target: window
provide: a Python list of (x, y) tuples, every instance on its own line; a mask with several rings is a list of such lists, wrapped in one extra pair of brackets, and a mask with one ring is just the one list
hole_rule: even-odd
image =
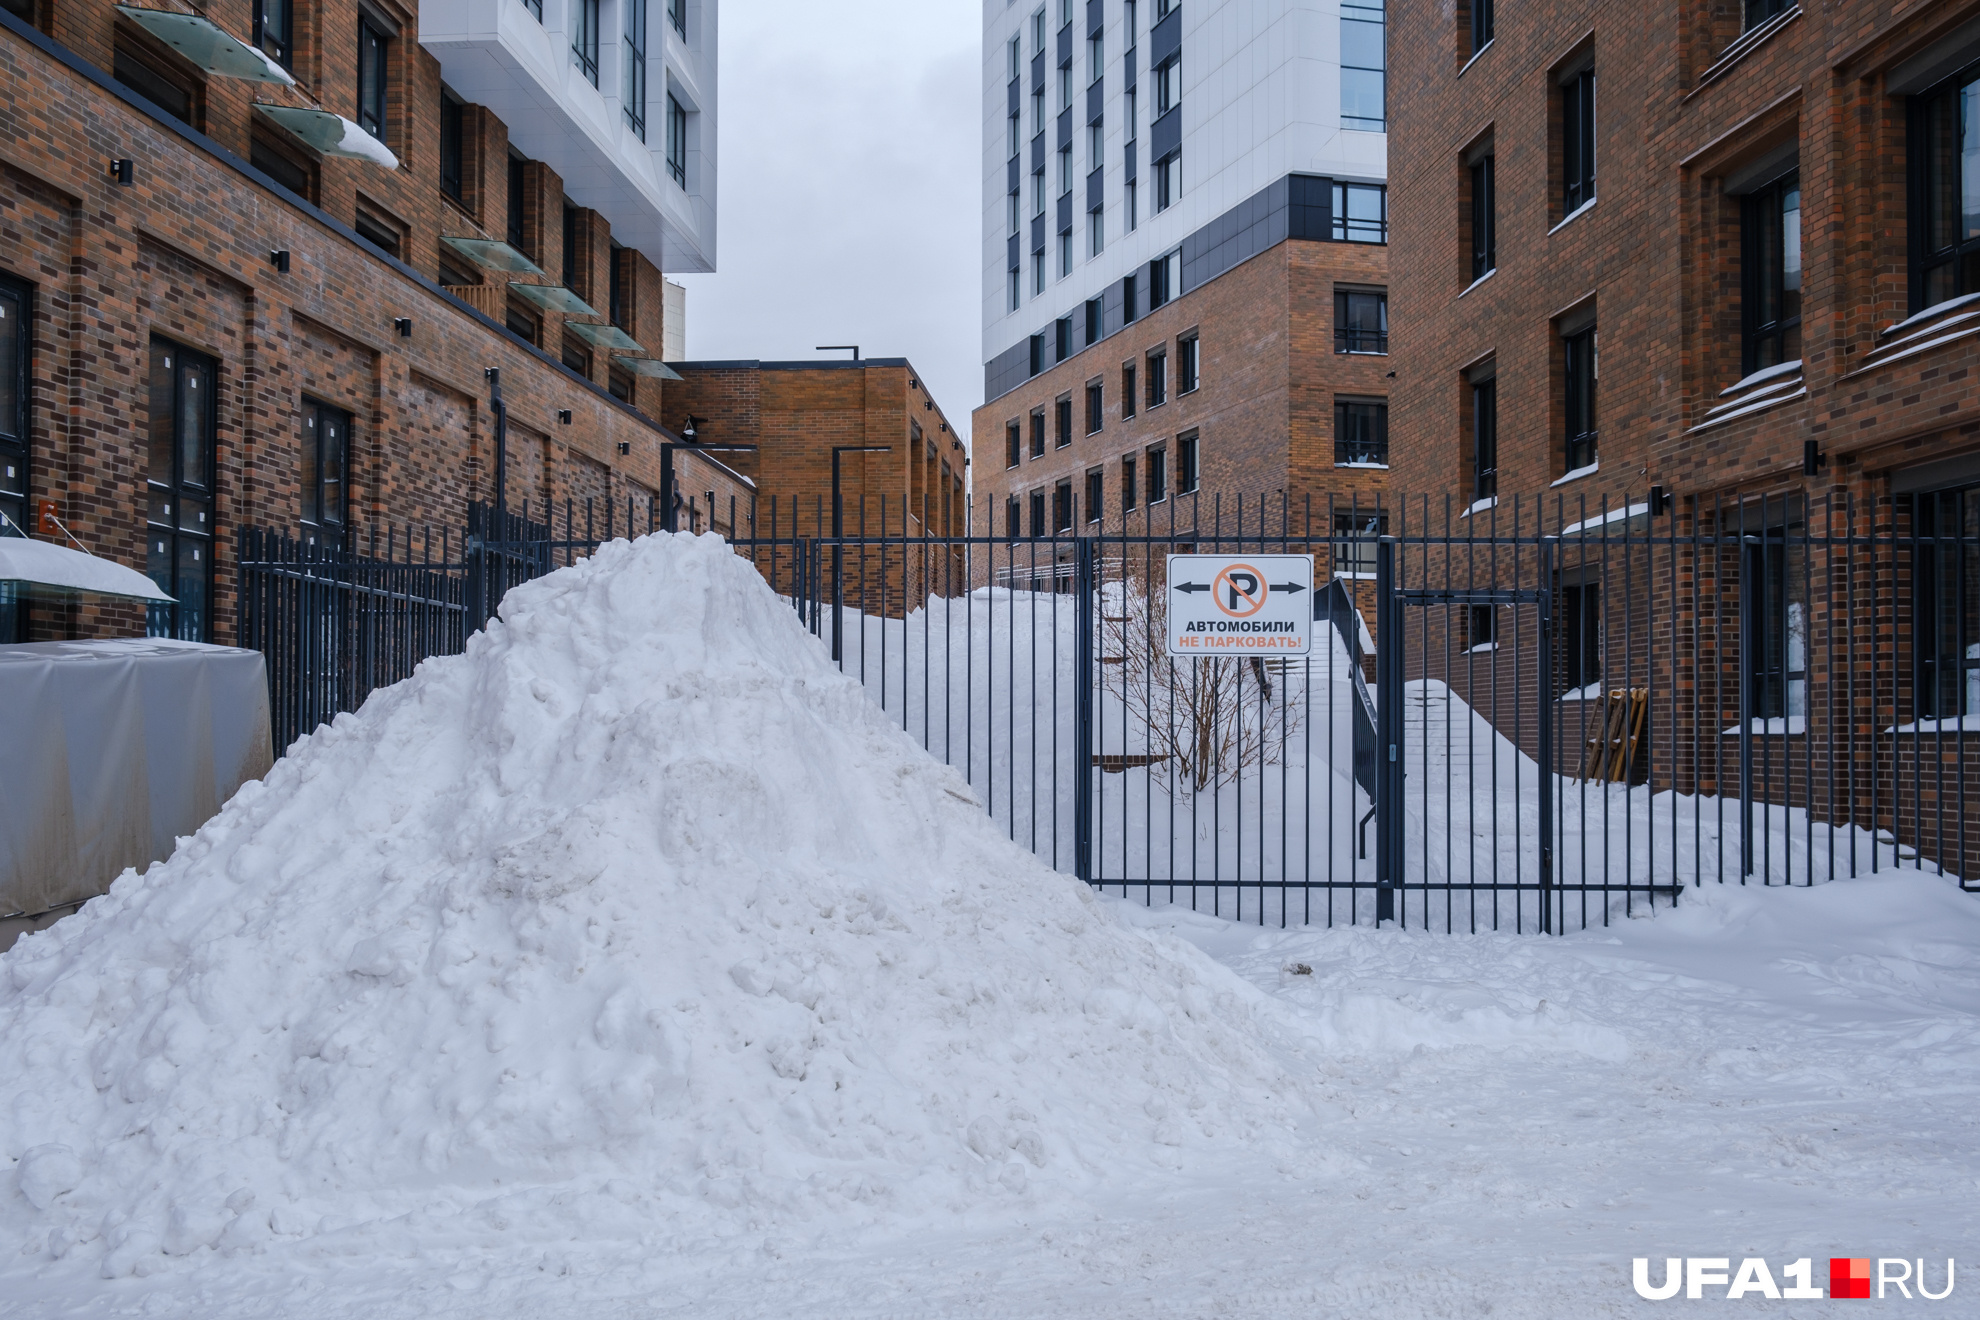
[(1084, 342), (1088, 345), (1098, 342), (1102, 335), (1103, 308), (1101, 299), (1093, 298), (1086, 301), (1084, 305), (1085, 319), (1085, 333)]
[(687, 113), (670, 91), (667, 97), (667, 173), (679, 187), (686, 188), (687, 130)]
[(1064, 231), (1058, 237), (1059, 259), (1059, 273), (1061, 277), (1070, 275), (1073, 262), (1073, 237), (1071, 231)]
[[(0, 278), (0, 517), (24, 534), (27, 528), (30, 375), (29, 360), (31, 338), (28, 327), (32, 296), (27, 285)], [(25, 641), (26, 609), (19, 583), (0, 583), (0, 643)], [(0, 527), (0, 537), (14, 534)]]
[(1587, 69), (1565, 80), (1560, 89), (1561, 116), (1562, 216), (1569, 215), (1595, 200), (1595, 72)]
[(1099, 256), (1104, 250), (1105, 243), (1104, 230), (1104, 212), (1102, 208), (1095, 208), (1088, 213), (1089, 257)]
[(540, 24), (543, 20), (542, 0), (522, 0), (525, 7)]
[(1145, 454), (1146, 483), (1146, 501), (1150, 506), (1163, 502), (1169, 496), (1167, 458), (1165, 448), (1151, 448)]
[(1751, 30), (1784, 12), (1791, 6), (1794, 0), (1744, 0), (1744, 30)]
[(1179, 338), (1177, 346), (1178, 357), (1177, 376), (1177, 388), (1179, 393), (1186, 394), (1196, 390), (1200, 382), (1200, 346), (1198, 336), (1192, 334)]
[(1122, 365), (1121, 403), (1122, 417), (1124, 421), (1135, 417), (1138, 397), (1137, 390), (1137, 367), (1135, 363), (1129, 362)]
[(1494, 0), (1469, 0), (1469, 23), (1470, 53), (1474, 55), (1492, 42), (1494, 35)]
[(562, 341), (561, 362), (571, 370), (588, 379), (591, 375), (592, 355), (589, 348), (583, 340), (567, 332)]
[(458, 203), (464, 201), (464, 168), (465, 105), (443, 85), (440, 106), (440, 180), (443, 193)]
[(1055, 447), (1065, 447), (1072, 443), (1072, 424), (1073, 404), (1070, 395), (1061, 397), (1055, 401)]
[(1045, 426), (1045, 415), (1043, 410), (1035, 410), (1030, 415), (1031, 443), (1030, 447), (1031, 457), (1035, 459), (1044, 456), (1046, 449)]
[(1801, 222), (1798, 171), (1742, 199), (1742, 318), (1743, 332), (1742, 375), (1801, 358)]
[(1104, 395), (1102, 383), (1098, 380), (1087, 383), (1086, 392), (1086, 433), (1091, 434), (1099, 432), (1104, 426)]
[(1135, 457), (1131, 455), (1123, 457), (1121, 461), (1122, 493), (1122, 508), (1124, 513), (1135, 511), (1138, 505), (1139, 491), (1137, 479), (1137, 465)]
[(163, 340), (153, 340), (150, 349), (147, 492), (147, 574), (162, 591), (176, 598), (176, 603), (147, 605), (147, 635), (194, 641), (210, 640), (210, 591), (212, 566), (215, 402), (215, 367), (211, 359)]
[(1100, 80), (1104, 71), (1104, 40), (1102, 34), (1089, 35), (1087, 44), (1088, 50), (1088, 65), (1087, 78), (1089, 85)]
[(507, 304), (505, 320), (506, 329), (531, 344), (538, 344), (540, 337), (540, 321), (525, 305), (513, 300)]
[(526, 159), (512, 152), (508, 161), (508, 183), (506, 241), (512, 247), (526, 255), (530, 253), (525, 231), (527, 189), (526, 180)]
[(404, 237), (404, 228), (395, 221), (381, 214), (368, 209), (361, 203), (355, 212), (353, 227), (359, 235), (392, 257), (397, 258), (401, 256)]
[(1149, 263), (1149, 307), (1151, 311), (1165, 304), (1181, 292), (1177, 287), (1181, 255), (1177, 252)]
[[(36, 16), (34, 0), (0, 0), (0, 6), (30, 25), (36, 24)], [(11, 635), (0, 629), (0, 637)]]
[(293, 15), (292, 0), (256, 0), (253, 27), (255, 42), (267, 55), (285, 68), (293, 68)]
[(599, 44), (600, 40), (601, 0), (571, 0), (572, 50), (573, 58), (588, 81), (596, 88), (599, 84)]
[(313, 161), (303, 155), (287, 142), (280, 141), (273, 135), (262, 131), (258, 124), (251, 129), (250, 146), (250, 162), (278, 184), (306, 200), (314, 201), (318, 195), (317, 182), (318, 175)]
[(1466, 608), (1465, 623), (1465, 643), (1470, 650), (1495, 644), (1495, 625), (1496, 611), (1492, 605), (1473, 605)]
[(630, 404), (634, 402), (636, 383), (635, 378), (628, 372), (615, 366), (608, 370), (608, 391), (612, 397), (622, 402)]
[(1331, 549), (1333, 572), (1336, 576), (1374, 577), (1377, 565), (1377, 539), (1387, 533), (1387, 516), (1373, 511), (1351, 510), (1333, 514), (1333, 543)]
[(608, 319), (610, 323), (631, 333), (632, 328), (636, 273), (633, 258), (635, 252), (616, 243), (611, 244), (609, 251), (609, 265)]
[(647, 69), (646, 56), (647, 28), (647, 0), (623, 0), (625, 20), (626, 72), (622, 96), (623, 113), (627, 124), (641, 141), (646, 141)]
[(344, 411), (305, 399), (302, 406), (303, 424), (300, 471), (301, 516), (308, 542), (341, 543), (347, 523), (348, 487), (346, 472), (350, 418)]
[(1388, 466), (1388, 407), (1386, 401), (1371, 399), (1354, 399), (1337, 397), (1335, 401), (1335, 466)]
[(1948, 719), (1980, 715), (1980, 486), (1915, 496), (1912, 521), (1918, 537), (1914, 561), (1915, 686), (1919, 717)]
[(1807, 611), (1805, 594), (1806, 554), (1798, 539), (1800, 527), (1774, 527), (1749, 540), (1744, 557), (1748, 585), (1744, 593), (1747, 655), (1749, 716), (1765, 720), (1806, 716)]
[(1496, 378), (1472, 384), (1471, 389), (1472, 414), (1471, 443), (1472, 496), (1474, 502), (1496, 497), (1496, 459), (1497, 439)]
[(1097, 523), (1101, 521), (1104, 511), (1104, 472), (1100, 469), (1092, 469), (1087, 473), (1085, 497), (1086, 509), (1086, 522)]
[(1560, 687), (1567, 692), (1575, 692), (1600, 681), (1603, 672), (1604, 634), (1600, 584), (1595, 581), (1561, 586), (1559, 597), (1559, 615), (1556, 626), (1561, 639), (1562, 657)]
[(1146, 406), (1151, 409), (1164, 404), (1167, 398), (1167, 360), (1165, 352), (1159, 351), (1147, 355), (1147, 387)]
[(580, 271), (580, 245), (581, 213), (566, 197), (562, 207), (562, 260), (561, 281), (565, 287), (583, 295), (578, 286)]
[(1177, 442), (1175, 480), (1176, 494), (1181, 495), (1193, 494), (1197, 489), (1199, 484), (1199, 454), (1198, 436), (1196, 432), (1189, 432), (1180, 437)]
[(1006, 466), (1014, 468), (1020, 464), (1022, 457), (1022, 430), (1018, 421), (1012, 420), (1006, 425)]
[(1180, 104), (1180, 59), (1178, 55), (1151, 71), (1154, 87), (1154, 102), (1152, 113), (1158, 118)]
[[(357, 119), (361, 128), (382, 141), (385, 135), (387, 92), (387, 36), (361, 15), (358, 24)], [(443, 93), (443, 107), (447, 98)]]
[(1358, 290), (1337, 290), (1335, 294), (1335, 319), (1334, 351), (1338, 354), (1386, 354), (1388, 350), (1387, 307), (1386, 292)]
[(1337, 182), (1332, 185), (1332, 206), (1331, 231), (1334, 241), (1386, 243), (1386, 187), (1381, 185), (1343, 183)]
[(1385, 131), (1385, 23), (1384, 0), (1342, 0), (1341, 11), (1340, 75), (1341, 79), (1341, 119), (1343, 128), (1377, 132)]
[(1054, 535), (1071, 532), (1074, 526), (1073, 489), (1072, 483), (1068, 480), (1059, 482), (1053, 491), (1053, 510), (1054, 516), (1053, 529)]
[(1154, 165), (1156, 189), (1155, 208), (1157, 212), (1165, 210), (1174, 203), (1180, 192), (1179, 163), (1179, 154), (1173, 154)]
[(194, 87), (182, 72), (168, 69), (119, 40), (114, 51), (113, 69), (116, 80), (173, 116), (193, 127), (199, 127), (198, 98)]
[(1022, 535), (1022, 523), (1021, 502), (1017, 496), (1010, 496), (1006, 502), (1006, 529), (1008, 537), (1015, 538)]
[(1495, 155), (1485, 155), (1470, 166), (1470, 205), (1471, 279), (1477, 281), (1496, 268), (1496, 182)]
[(1591, 324), (1586, 329), (1563, 337), (1565, 445), (1566, 470), (1576, 471), (1592, 467), (1597, 461), (1597, 426), (1596, 393), (1598, 378), (1596, 328)]
[(1021, 78), (1022, 69), (1021, 38), (1013, 35), (1007, 43), (1007, 81), (1014, 82)]
[(1046, 525), (1046, 497), (1043, 491), (1033, 491), (1030, 496), (1030, 534), (1035, 537), (1043, 537), (1049, 534)]
[(1957, 296), (1980, 292), (1980, 65), (1963, 72), (1912, 103), (1911, 182), (1912, 311), (1918, 311)]
[(668, 20), (680, 35), (685, 39), (685, 16), (687, 8), (688, 0), (667, 0), (666, 12)]

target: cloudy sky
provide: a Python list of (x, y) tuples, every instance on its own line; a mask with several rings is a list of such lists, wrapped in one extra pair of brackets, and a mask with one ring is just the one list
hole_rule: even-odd
[(842, 357), (814, 352), (814, 345), (858, 343), (863, 356), (910, 357), (953, 424), (967, 436), (969, 412), (981, 399), (979, 253), (979, 5), (972, 0), (863, 0), (831, 6), (798, 0), (730, 0), (721, 7), (718, 271), (675, 277), (687, 287), (687, 352), (691, 359)]

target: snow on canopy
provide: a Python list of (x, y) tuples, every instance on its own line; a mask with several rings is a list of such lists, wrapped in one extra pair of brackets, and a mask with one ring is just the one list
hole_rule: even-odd
[(1303, 1105), (1260, 1034), (1263, 997), (1178, 940), (1134, 928), (1000, 835), (960, 776), (934, 763), (837, 671), (747, 563), (714, 538), (661, 535), (607, 545), (589, 560), (512, 591), (488, 631), (300, 742), (173, 855), (0, 958), (0, 1235), (46, 1257), (97, 1257), (106, 1276), (170, 1266), (170, 1258), (439, 1213), (484, 1221), (633, 1219), (677, 1242), (817, 1221), (881, 1223), (963, 1212), (987, 1200), (1066, 1195), (1235, 1149), (1289, 1141)]

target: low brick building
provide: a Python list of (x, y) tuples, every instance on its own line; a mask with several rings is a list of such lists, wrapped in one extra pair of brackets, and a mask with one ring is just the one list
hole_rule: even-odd
[(151, 611), (38, 597), (0, 599), (0, 640), (154, 632), (215, 642), (234, 639), (233, 536), (250, 525), (361, 550), (410, 526), (459, 535), (469, 503), (495, 499), (488, 369), (497, 369), (508, 411), (507, 501), (511, 511), (585, 505), (646, 508), (660, 487), (666, 294), (660, 270), (712, 268), (713, 140), (695, 120), (713, 111), (713, 0), (655, 11), (646, 48), (570, 69), (526, 119), (510, 124), (442, 77), (501, 96), (524, 86), (502, 72), (516, 42), (571, 46), (529, 11), (494, 38), (427, 29), (411, 0), (332, 0), (306, 11), (227, 0), (197, 12), (11, 0), (0, 14), (0, 340), (9, 372), (0, 399), (0, 511), (28, 530), (149, 571), (181, 603)]
[[(1971, 875), (1980, 869), (1980, 738), (1980, 390), (1980, 231), (1969, 214), (1980, 180), (1971, 107), (1980, 99), (1980, 4), (1939, 0), (1903, 7), (1803, 7), (1785, 0), (1645, 9), (1611, 0), (1495, 7), (1491, 0), (1404, 0), (1390, 9), (1392, 80), (1409, 109), (1390, 126), (1395, 315), (1403, 326), (1392, 393), (1397, 490), (1429, 495), (1434, 534), (1451, 508), (1459, 534), (1513, 533), (1568, 533), (1543, 567), (1556, 612), (1552, 691), (1649, 683), (1658, 784), (1809, 806), (1815, 818), (1875, 820)], [(1490, 649), (1504, 630), (1481, 605), (1453, 652)], [(1663, 540), (1622, 558), (1574, 540), (1588, 532)], [(1505, 653), (1477, 664), (1507, 687)]]

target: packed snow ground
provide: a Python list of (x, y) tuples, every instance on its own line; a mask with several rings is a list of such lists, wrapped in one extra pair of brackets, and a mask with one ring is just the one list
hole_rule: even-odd
[(519, 591), (490, 636), (316, 737), (165, 865), (0, 958), (0, 1314), (240, 1316), (1579, 1316), (1654, 1313), (1629, 1290), (1631, 1256), (1892, 1256), (1959, 1257), (1980, 1185), (1980, 899), (1916, 871), (1793, 889), (1704, 885), (1653, 915), (1561, 938), (1367, 929), (1263, 931), (1180, 909), (1096, 900), (1005, 842), (964, 788), (897, 735), (719, 544), (656, 537)]

